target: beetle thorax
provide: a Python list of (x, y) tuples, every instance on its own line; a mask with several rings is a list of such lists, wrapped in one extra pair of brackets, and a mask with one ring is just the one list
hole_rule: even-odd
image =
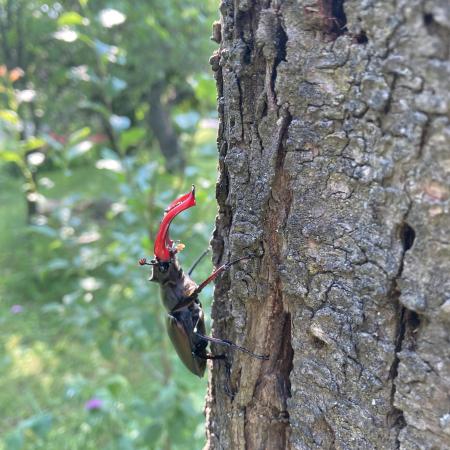
[(159, 283), (161, 290), (161, 297), (166, 310), (171, 311), (192, 294), (197, 286), (195, 282), (183, 271), (174, 254), (169, 262), (165, 263), (155, 264), (153, 267), (153, 271), (150, 280)]

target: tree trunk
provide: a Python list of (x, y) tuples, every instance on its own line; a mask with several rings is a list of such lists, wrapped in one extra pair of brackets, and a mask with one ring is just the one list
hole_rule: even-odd
[(229, 353), (232, 363), (230, 379), (234, 398), (226, 394), (227, 375), (220, 361), (214, 362), (206, 407), (208, 449), (450, 449), (450, 174), (449, 125), (450, 85), (450, 8), (447, 0), (376, 0), (372, 1), (312, 0), (224, 0), (221, 5), (220, 49), (211, 58), (219, 92), (219, 178), (217, 188), (219, 208), (213, 244), (215, 264), (250, 253), (259, 257), (241, 262), (218, 280), (212, 314), (214, 336), (228, 338), (258, 353), (270, 353), (270, 361), (260, 361), (238, 352)]
[(153, 85), (148, 95), (148, 101), (150, 105), (149, 122), (151, 128), (159, 144), (161, 152), (165, 158), (166, 162), (166, 169), (170, 172), (183, 171), (185, 164), (185, 158), (179, 144), (178, 137), (172, 124), (170, 114), (167, 106), (162, 103), (162, 96), (167, 86), (161, 81)]

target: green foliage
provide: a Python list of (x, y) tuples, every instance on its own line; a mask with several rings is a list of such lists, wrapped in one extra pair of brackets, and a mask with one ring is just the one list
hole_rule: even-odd
[[(202, 406), (206, 383), (188, 372), (178, 359), (165, 332), (164, 313), (157, 288), (148, 282), (148, 272), (136, 264), (139, 257), (152, 255), (153, 238), (166, 205), (193, 184), (197, 185), (197, 207), (182, 214), (172, 225), (171, 235), (185, 242), (187, 250), (179, 256), (184, 267), (188, 267), (207, 246), (215, 216), (214, 186), (216, 165), (215, 130), (205, 118), (214, 114), (215, 87), (206, 69), (210, 49), (209, 36), (213, 2), (167, 0), (150, 2), (84, 0), (59, 2), (0, 0), (0, 20), (4, 30), (1, 52), (6, 65), (0, 67), (0, 263), (3, 272), (0, 281), (0, 409), (0, 450), (119, 449), (199, 449), (204, 441)], [(148, 124), (148, 97), (152, 84), (164, 82), (164, 95), (188, 162), (184, 174), (168, 174)], [(195, 279), (201, 280), (210, 273), (211, 265), (207, 259), (196, 270)], [(211, 287), (202, 294), (208, 309)]]

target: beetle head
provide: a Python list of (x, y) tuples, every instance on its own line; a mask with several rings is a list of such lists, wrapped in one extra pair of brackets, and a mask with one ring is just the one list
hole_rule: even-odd
[(155, 259), (151, 261), (152, 269), (151, 275), (149, 281), (156, 282), (160, 284), (164, 284), (169, 281), (175, 282), (182, 276), (182, 271), (179, 263), (174, 253), (171, 257), (170, 261), (164, 262), (159, 262)]

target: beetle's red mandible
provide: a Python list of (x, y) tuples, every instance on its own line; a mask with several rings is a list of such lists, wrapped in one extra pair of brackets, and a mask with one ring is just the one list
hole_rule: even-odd
[(177, 249), (173, 247), (173, 242), (169, 236), (169, 227), (172, 220), (181, 212), (195, 205), (195, 188), (193, 185), (191, 192), (183, 195), (172, 202), (170, 204), (165, 210), (165, 214), (158, 230), (155, 241), (154, 250), (154, 255), (158, 262), (165, 262), (170, 260), (171, 254), (176, 253)]

